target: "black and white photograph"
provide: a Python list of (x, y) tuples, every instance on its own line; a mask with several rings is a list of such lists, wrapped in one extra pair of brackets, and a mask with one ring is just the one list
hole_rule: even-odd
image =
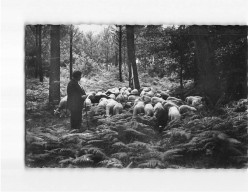
[(197, 169), (212, 168), (247, 168), (247, 33), (247, 26), (194, 25), (63, 25), (25, 25), (25, 161), (26, 167), (53, 168), (115, 168), (178, 169), (193, 168)]
[(248, 46), (248, 1), (243, 0), (97, 0), (1, 0), (0, 32), (1, 58), (0, 72), (1, 86), (0, 103), (1, 171), (0, 188), (2, 192), (64, 192), (95, 192), (99, 193), (120, 192), (128, 193), (181, 192), (239, 192), (248, 190), (248, 133), (247, 129), (248, 105), (247, 90)]

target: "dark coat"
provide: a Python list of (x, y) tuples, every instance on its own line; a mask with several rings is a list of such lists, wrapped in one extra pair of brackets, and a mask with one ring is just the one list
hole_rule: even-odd
[(81, 110), (83, 106), (84, 98), (83, 100), (82, 96), (87, 94), (85, 92), (80, 86), (76, 80), (72, 79), (68, 84), (67, 90), (68, 100), (67, 98), (67, 103), (68, 109), (72, 111), (73, 110)]

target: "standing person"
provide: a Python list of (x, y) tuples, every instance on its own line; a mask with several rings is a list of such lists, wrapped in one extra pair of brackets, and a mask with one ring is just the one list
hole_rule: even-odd
[(71, 113), (71, 117), (70, 121), (71, 125), (71, 129), (79, 129), (81, 128), (82, 116), (82, 110), (84, 101), (86, 98), (86, 94), (84, 90), (80, 87), (79, 82), (81, 79), (81, 74), (83, 74), (79, 71), (74, 71), (72, 75), (72, 78), (68, 84), (67, 88), (67, 92), (68, 98), (67, 103), (68, 109), (69, 109)]

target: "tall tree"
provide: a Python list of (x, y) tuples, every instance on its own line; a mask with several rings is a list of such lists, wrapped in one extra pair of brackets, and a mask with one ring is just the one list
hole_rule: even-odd
[(72, 63), (73, 56), (72, 52), (73, 42), (73, 27), (74, 26), (70, 25), (70, 79), (72, 79), (72, 67), (73, 61)]
[(51, 52), (50, 63), (49, 82), (49, 103), (52, 104), (58, 104), (60, 100), (60, 25), (52, 25), (51, 28)]
[(207, 26), (195, 26), (195, 31), (196, 53), (197, 63), (199, 75), (199, 83), (203, 88), (204, 92), (207, 97), (209, 101), (210, 105), (214, 106), (217, 102), (220, 97), (222, 92), (221, 91), (220, 83), (219, 81), (217, 68), (214, 59), (214, 55), (213, 51), (209, 33)]
[(41, 35), (42, 29), (42, 25), (38, 25), (38, 38), (39, 36), (38, 45), (38, 57), (37, 55), (38, 62), (39, 72), (39, 76), (40, 82), (43, 82), (43, 74), (42, 59), (41, 55), (42, 51), (42, 39)]
[[(139, 90), (140, 88), (139, 80), (138, 77), (138, 73), (136, 63), (135, 53), (134, 36), (134, 26), (132, 25), (126, 25), (127, 43), (128, 62), (130, 64), (129, 67), (129, 76), (133, 71), (134, 87), (134, 88)], [(130, 79), (130, 76), (129, 77)]]
[(119, 81), (122, 82), (123, 81), (122, 76), (122, 27), (123, 26), (119, 25)]
[(38, 74), (39, 64), (38, 57), (39, 53), (38, 55), (39, 40), (39, 32), (38, 28), (39, 30), (39, 25), (35, 25), (35, 52), (36, 50), (35, 55), (35, 78), (38, 78)]

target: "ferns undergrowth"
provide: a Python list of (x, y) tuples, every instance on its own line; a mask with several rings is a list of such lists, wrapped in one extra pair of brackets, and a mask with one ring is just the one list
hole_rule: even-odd
[[(26, 115), (25, 158), (26, 166), (31, 167), (52, 167), (71, 168), (78, 167), (82, 168), (91, 167), (122, 168), (202, 168), (242, 168), (247, 167), (247, 145), (248, 141), (247, 130), (247, 104), (242, 104), (243, 99), (237, 102), (233, 102), (221, 108), (221, 112), (200, 112), (193, 115), (184, 116), (181, 120), (171, 122), (163, 129), (162, 133), (154, 128), (154, 121), (152, 117), (139, 116), (133, 119), (131, 113), (127, 110), (122, 114), (111, 117), (105, 118), (94, 106), (88, 114), (90, 130), (86, 125), (85, 115), (83, 115), (83, 128), (88, 130), (81, 132), (70, 132), (69, 127), (69, 118), (60, 119), (52, 115), (52, 111), (48, 108), (45, 101), (40, 101), (42, 98), (47, 100), (47, 84), (36, 84), (29, 83), (27, 87)], [(32, 91), (38, 91), (39, 87), (46, 91), (33, 94)], [(246, 110), (241, 108), (245, 106)]]

